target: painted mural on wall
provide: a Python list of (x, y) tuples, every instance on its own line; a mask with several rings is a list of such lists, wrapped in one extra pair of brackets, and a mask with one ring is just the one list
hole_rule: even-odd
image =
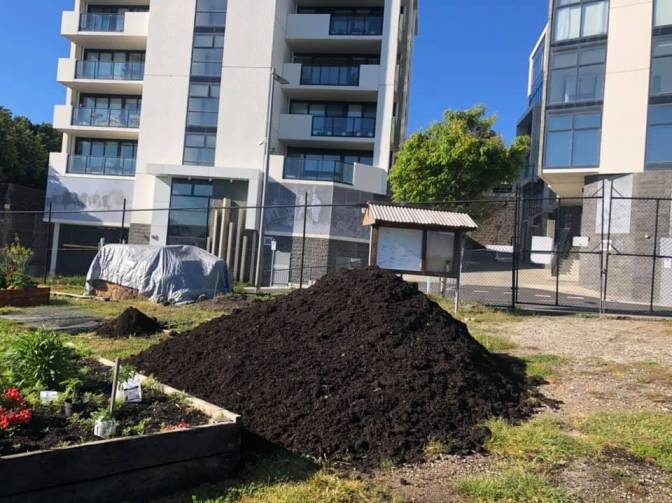
[(266, 229), (270, 232), (276, 232), (286, 234), (301, 234), (303, 230), (303, 207), (305, 194), (308, 194), (308, 209), (306, 225), (306, 234), (328, 235), (331, 221), (331, 207), (325, 206), (309, 206), (313, 205), (331, 205), (333, 200), (332, 188), (327, 186), (315, 186), (296, 184), (288, 184), (270, 183), (268, 188), (267, 203), (271, 208), (266, 209)]
[[(55, 171), (50, 169), (47, 187), (45, 210), (45, 219), (48, 217), (46, 213), (51, 205), (53, 219), (59, 221), (66, 221), (76, 223), (115, 225), (120, 225), (122, 220), (122, 210), (125, 199), (127, 210), (131, 209), (133, 194), (133, 180), (125, 180), (90, 177), (84, 178), (77, 177), (61, 176)], [(127, 213), (125, 222), (129, 222), (130, 218)]]
[[(332, 236), (348, 238), (364, 239), (368, 240), (370, 236), (370, 228), (362, 225), (363, 217), (362, 207), (358, 206), (337, 206), (333, 208), (332, 217), (332, 227), (331, 232)], [(371, 194), (363, 192), (336, 187), (334, 189), (334, 203), (338, 204), (359, 205), (371, 201)]]

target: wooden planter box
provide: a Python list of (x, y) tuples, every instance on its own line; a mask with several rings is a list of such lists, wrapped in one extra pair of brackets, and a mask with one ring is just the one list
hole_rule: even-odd
[[(237, 471), (240, 460), (241, 427), (239, 416), (195, 398), (187, 397), (191, 405), (221, 422), (175, 431), (157, 433), (143, 436), (117, 438), (57, 449), (0, 457), (0, 502), (27, 503), (142, 501), (203, 483), (221, 479)], [(166, 395), (177, 391), (165, 386)]]
[(37, 287), (38, 288), (15, 289), (17, 290), (4, 289), (0, 289), (0, 307), (28, 307), (49, 304), (50, 292), (50, 287)]

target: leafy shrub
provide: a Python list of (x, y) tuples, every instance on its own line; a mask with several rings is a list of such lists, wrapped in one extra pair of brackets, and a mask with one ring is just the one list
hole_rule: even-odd
[(16, 386), (25, 390), (55, 389), (62, 383), (76, 375), (76, 368), (73, 360), (75, 356), (74, 350), (66, 346), (60, 337), (53, 332), (44, 329), (40, 329), (35, 331), (22, 334), (14, 337), (11, 341), (8, 349), (4, 356), (4, 360), (11, 382)]
[(34, 254), (31, 250), (21, 245), (18, 235), (12, 244), (5, 247), (0, 254), (0, 287), (14, 289), (32, 288), (38, 285), (30, 278), (27, 272), (28, 265)]

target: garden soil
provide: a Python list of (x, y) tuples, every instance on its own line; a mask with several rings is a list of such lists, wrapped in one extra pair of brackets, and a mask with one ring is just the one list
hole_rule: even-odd
[(130, 307), (125, 310), (117, 317), (102, 324), (96, 332), (96, 335), (108, 338), (123, 338), (149, 336), (160, 331), (164, 328), (157, 320), (146, 315), (134, 307)]
[(522, 364), (489, 352), (470, 335), (466, 327), (410, 284), (377, 268), (338, 271), (322, 278), (315, 285), (211, 321), (153, 347), (132, 359), (131, 363), (163, 382), (240, 414), (248, 431), (297, 453), (372, 468), (385, 461), (400, 463), (419, 460), (428, 441), (441, 441), (450, 452), (472, 452), (480, 449), (490, 432), (481, 424), (486, 418), (498, 416), (513, 420), (528, 416), (532, 410)]

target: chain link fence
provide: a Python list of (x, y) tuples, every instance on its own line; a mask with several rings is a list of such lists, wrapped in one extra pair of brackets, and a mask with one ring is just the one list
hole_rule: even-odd
[[(603, 182), (583, 198), (564, 199), (523, 197), (519, 192), (481, 200), (410, 205), (469, 214), (480, 227), (466, 235), (460, 278), (406, 277), (427, 293), (459, 299), (462, 304), (475, 302), (498, 307), (556, 309), (576, 312), (672, 315), (672, 199), (639, 198), (621, 194), (616, 183)], [(195, 244), (225, 259), (238, 283), (254, 285), (258, 261), (261, 286), (280, 289), (307, 286), (324, 275), (341, 268), (359, 268), (369, 266), (369, 228), (362, 225), (364, 202), (321, 204), (307, 198), (300, 203), (262, 207), (223, 205), (219, 201), (192, 208), (132, 209), (121, 203), (119, 209), (100, 211), (63, 210), (57, 211), (0, 211), (0, 247), (19, 237), (35, 252), (29, 273), (37, 277), (84, 275), (101, 245), (113, 243), (160, 244)], [(265, 237), (260, 241), (254, 230), (259, 222), (247, 222), (263, 214), (267, 220)], [(105, 226), (112, 216), (117, 225)], [(138, 221), (163, 224), (139, 225)]]

